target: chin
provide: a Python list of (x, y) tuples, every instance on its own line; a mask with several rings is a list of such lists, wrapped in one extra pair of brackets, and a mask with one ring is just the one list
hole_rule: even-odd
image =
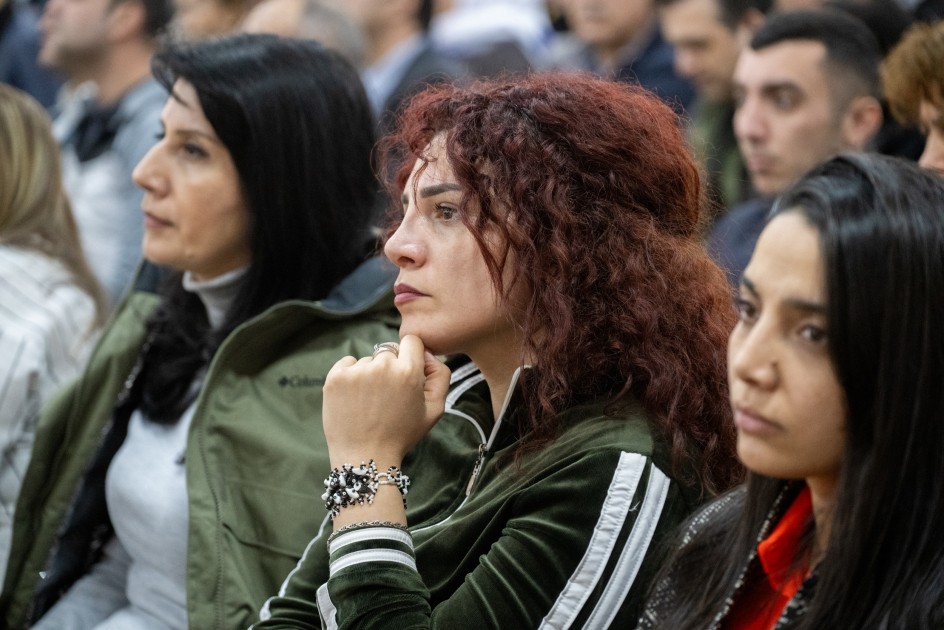
[(413, 335), (419, 337), (423, 344), (425, 349), (435, 355), (442, 356), (457, 352), (447, 343), (436, 335), (427, 333), (402, 325), (401, 324), (400, 333), (400, 339), (407, 335)]
[(755, 189), (760, 196), (765, 197), (772, 198), (777, 196), (784, 192), (789, 186), (778, 180), (774, 180), (766, 178), (762, 181), (754, 184)]

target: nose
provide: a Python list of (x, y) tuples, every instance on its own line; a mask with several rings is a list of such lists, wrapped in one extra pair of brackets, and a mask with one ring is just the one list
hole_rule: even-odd
[(48, 29), (49, 24), (49, 20), (59, 12), (61, 0), (47, 0), (47, 1), (40, 16), (40, 25), (42, 30)]
[(674, 64), (677, 74), (685, 78), (691, 79), (696, 75), (697, 65), (695, 55), (683, 47), (678, 47), (675, 51), (675, 59)]
[(766, 134), (768, 127), (762, 109), (755, 99), (750, 97), (745, 97), (736, 107), (733, 120), (734, 132), (739, 141), (753, 143), (762, 141)]
[(944, 175), (944, 131), (933, 127), (928, 135), (923, 153), (920, 157), (918, 163), (923, 168), (936, 172), (941, 175)]
[(425, 263), (427, 250), (423, 241), (416, 213), (410, 208), (405, 214), (400, 224), (384, 245), (384, 252), (387, 258), (399, 267), (404, 268), (419, 266)]
[(756, 321), (750, 326), (741, 321), (737, 324), (730, 335), (728, 349), (729, 378), (731, 386), (738, 380), (757, 388), (768, 390), (776, 387), (779, 375), (776, 357), (776, 342), (760, 321)]
[(167, 189), (167, 179), (162, 176), (159, 161), (158, 153), (161, 147), (162, 141), (158, 141), (145, 155), (135, 167), (132, 173), (132, 178), (135, 183), (149, 193), (158, 196), (166, 195)]

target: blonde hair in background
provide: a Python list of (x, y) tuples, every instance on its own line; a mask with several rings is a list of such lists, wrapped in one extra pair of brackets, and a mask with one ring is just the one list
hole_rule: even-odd
[(107, 309), (103, 291), (91, 271), (84, 255), (69, 201), (63, 187), (58, 143), (53, 136), (48, 115), (38, 102), (19, 90), (0, 83), (0, 201), (0, 244), (14, 245), (39, 251), (61, 262), (72, 274), (77, 285), (95, 300), (97, 313), (96, 325), (104, 319)]

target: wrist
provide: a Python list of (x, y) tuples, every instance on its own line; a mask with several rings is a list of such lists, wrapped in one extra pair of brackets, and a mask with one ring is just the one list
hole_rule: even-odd
[(403, 456), (378, 450), (370, 450), (362, 448), (354, 449), (336, 452), (329, 450), (329, 460), (331, 467), (340, 469), (343, 465), (350, 464), (356, 466), (373, 461), (378, 471), (385, 471), (391, 467), (395, 467), (400, 468)]

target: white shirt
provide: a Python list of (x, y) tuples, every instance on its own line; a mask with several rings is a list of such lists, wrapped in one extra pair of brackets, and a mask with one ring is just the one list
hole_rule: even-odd
[(32, 450), (36, 425), (41, 407), (61, 386), (75, 377), (84, 365), (95, 337), (92, 326), (95, 316), (94, 300), (75, 284), (70, 273), (59, 262), (33, 250), (0, 244), (0, 456), (0, 576), (4, 575), (10, 548), (12, 523), (15, 506)]

